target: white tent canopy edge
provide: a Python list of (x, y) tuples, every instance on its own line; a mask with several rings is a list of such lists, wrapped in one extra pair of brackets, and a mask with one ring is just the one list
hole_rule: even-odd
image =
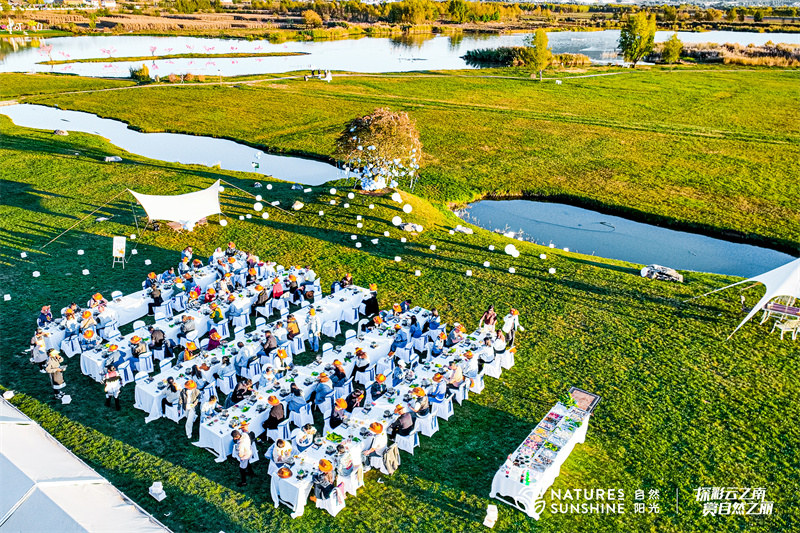
[(216, 182), (206, 189), (189, 193), (174, 195), (150, 195), (136, 192), (128, 189), (145, 210), (150, 220), (163, 220), (177, 222), (190, 231), (198, 221), (213, 214), (222, 214), (219, 200), (220, 180)]

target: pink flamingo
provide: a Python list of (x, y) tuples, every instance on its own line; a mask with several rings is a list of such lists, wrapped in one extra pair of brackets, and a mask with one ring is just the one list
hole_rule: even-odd
[(255, 47), (255, 50), (258, 51), (262, 50), (262, 46), (258, 45), (260, 46)]
[(173, 49), (174, 48), (168, 48), (166, 49), (167, 53), (171, 53)]
[(207, 53), (208, 52), (212, 51), (216, 48), (212, 46), (213, 47), (204, 47)]
[(150, 46), (150, 49), (151, 55), (155, 55), (155, 50), (156, 52), (157, 48), (156, 46)]

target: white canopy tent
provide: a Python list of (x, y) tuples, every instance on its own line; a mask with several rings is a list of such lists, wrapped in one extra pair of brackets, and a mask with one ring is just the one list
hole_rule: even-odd
[(0, 399), (0, 476), (3, 486), (0, 496), (0, 532), (48, 531), (69, 532), (142, 532), (162, 533), (171, 531), (129, 499), (96, 472), (75, 456), (38, 425), (6, 401)]
[(166, 220), (180, 223), (184, 229), (191, 231), (199, 220), (214, 214), (222, 214), (219, 200), (220, 180), (217, 180), (212, 186), (203, 190), (185, 194), (165, 196), (144, 194), (128, 189), (146, 211), (150, 220)]
[(750, 282), (762, 283), (766, 288), (766, 293), (731, 334), (729, 338), (758, 312), (763, 309), (766, 304), (776, 297), (785, 296), (800, 299), (800, 257), (782, 266), (767, 272), (751, 278), (737, 282), (702, 295), (704, 296), (727, 289), (731, 287)]

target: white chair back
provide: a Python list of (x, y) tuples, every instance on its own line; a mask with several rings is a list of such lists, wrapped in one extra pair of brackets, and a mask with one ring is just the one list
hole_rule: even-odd
[(140, 372), (144, 372), (149, 373), (153, 372), (154, 368), (153, 363), (153, 353), (147, 353), (140, 356), (138, 362), (136, 370)]
[(348, 340), (356, 337), (356, 335), (357, 335), (355, 330), (347, 330), (345, 333), (345, 339)]
[(432, 408), (432, 412), (435, 417), (447, 420), (453, 415), (454, 411), (452, 403), (453, 400), (453, 396), (449, 396), (441, 402), (431, 402)]
[(267, 323), (266, 318), (262, 317), (258, 317), (255, 321), (255, 327), (258, 328), (264, 326), (266, 326)]
[(415, 422), (415, 432), (418, 432), (428, 437), (430, 437), (438, 431), (439, 429), (437, 417), (431, 413), (425, 416), (418, 416)]
[(406, 451), (408, 453), (412, 455), (414, 454), (414, 448), (419, 446), (419, 438), (416, 430), (409, 435), (407, 436), (396, 435), (395, 442), (398, 446), (400, 450)]
[(306, 424), (313, 424), (313, 419), (312, 408), (311, 404), (307, 404), (297, 412), (291, 411), (289, 415), (289, 420), (297, 427), (302, 427)]
[(123, 297), (124, 295), (122, 291), (116, 290), (117, 291), (112, 291), (111, 296), (112, 301), (114, 299)]

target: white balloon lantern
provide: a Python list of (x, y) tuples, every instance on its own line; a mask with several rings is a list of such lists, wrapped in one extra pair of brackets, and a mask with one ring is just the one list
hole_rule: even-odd
[(357, 222), (357, 228), (361, 229), (362, 227), (363, 229), (363, 223), (359, 222), (358, 224)]
[(350, 192), (349, 194), (348, 192), (347, 198), (351, 200), (355, 198), (355, 197), (354, 193)]
[(544, 260), (547, 258), (546, 254), (543, 253), (539, 255), (540, 260), (541, 259)]
[(472, 275), (472, 270), (467, 270), (466, 272), (466, 276), (469, 277), (473, 276)]
[(331, 195), (336, 195), (337, 191), (335, 188), (331, 188), (329, 192), (330, 192)]
[(407, 214), (411, 213), (413, 208), (412, 207), (410, 204), (405, 204), (403, 207), (403, 212)]
[(33, 277), (36, 278), (40, 277), (41, 273), (38, 271), (33, 271), (32, 274)]
[(265, 212), (262, 214), (262, 218), (266, 220), (267, 219), (269, 218), (269, 213)]
[(255, 199), (257, 202), (261, 202), (263, 199), (261, 195), (257, 195), (256, 194)]
[(369, 206), (368, 206), (370, 210), (374, 210), (375, 207), (374, 204), (369, 204)]
[(219, 224), (219, 225), (223, 227), (227, 226), (228, 223), (226, 219), (220, 219)]
[(397, 192), (396, 192), (392, 194), (391, 199), (396, 202), (399, 203), (403, 202), (402, 201), (402, 196)]
[(550, 274), (554, 274), (556, 273), (556, 269), (551, 267), (551, 269), (550, 267), (548, 271)]
[(514, 274), (516, 271), (514, 267), (509, 267), (508, 271), (509, 271), (510, 274)]
[(394, 216), (391, 221), (394, 226), (398, 226), (403, 223), (401, 217), (397, 216)]
[(495, 249), (494, 245), (489, 245), (488, 247), (489, 251), (494, 251)]
[(485, 261), (483, 264), (483, 265), (485, 268), (489, 268), (490, 267), (490, 263), (489, 261)]
[(415, 276), (419, 277), (420, 275), (421, 277), (421, 271), (419, 270), (415, 270)]
[(264, 207), (262, 203), (260, 202), (256, 202), (253, 206), (254, 210), (258, 212), (262, 211)]
[(430, 249), (431, 251), (435, 251), (436, 249), (436, 245), (430, 245)]
[(400, 256), (395, 256), (394, 261), (397, 262), (401, 262), (401, 260), (402, 260)]

